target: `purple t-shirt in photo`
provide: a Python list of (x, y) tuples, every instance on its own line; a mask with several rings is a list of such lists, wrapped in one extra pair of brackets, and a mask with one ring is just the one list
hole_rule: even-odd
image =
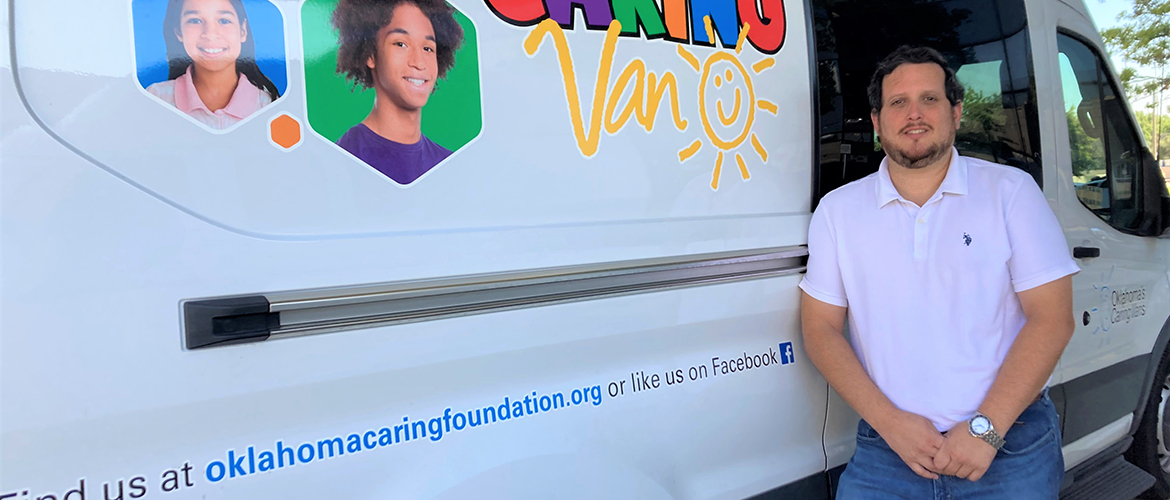
[(415, 144), (404, 144), (389, 140), (377, 134), (361, 122), (349, 129), (336, 143), (347, 151), (376, 169), (399, 184), (410, 184), (451, 154), (452, 152), (430, 140), (424, 135)]

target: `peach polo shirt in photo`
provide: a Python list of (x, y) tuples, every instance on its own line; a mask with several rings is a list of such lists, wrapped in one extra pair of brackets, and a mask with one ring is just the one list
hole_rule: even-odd
[(214, 112), (208, 109), (199, 96), (193, 82), (192, 67), (188, 66), (186, 73), (173, 80), (152, 84), (146, 90), (150, 93), (204, 124), (215, 129), (224, 129), (236, 124), (272, 102), (270, 95), (253, 85), (244, 74), (239, 74), (239, 82), (227, 106)]

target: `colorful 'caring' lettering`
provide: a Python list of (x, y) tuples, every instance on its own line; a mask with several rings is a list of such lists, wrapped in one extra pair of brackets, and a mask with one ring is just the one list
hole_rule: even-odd
[[(567, 30), (574, 29), (575, 12), (580, 9), (587, 30), (607, 31), (614, 20), (620, 22), (622, 36), (643, 36), (647, 39), (663, 39), (678, 43), (715, 46), (715, 37), (723, 48), (735, 48), (740, 40), (742, 27), (750, 24), (746, 40), (761, 53), (774, 54), (782, 47), (785, 35), (785, 14), (783, 0), (762, 0), (758, 6), (755, 0), (486, 0), (487, 5), (501, 20), (517, 26), (533, 26), (548, 18)], [(704, 19), (709, 19), (711, 30), (707, 29)]]

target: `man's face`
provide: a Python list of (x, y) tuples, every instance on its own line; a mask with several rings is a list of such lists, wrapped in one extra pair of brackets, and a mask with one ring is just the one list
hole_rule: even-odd
[(892, 161), (903, 167), (914, 169), (928, 166), (945, 157), (950, 152), (961, 117), (961, 103), (952, 107), (946, 97), (944, 84), (945, 74), (941, 67), (932, 63), (902, 64), (883, 79), (882, 86), (882, 108), (880, 112), (871, 113), (871, 118), (880, 137), (882, 146)]
[(436, 54), (436, 44), (432, 24), (424, 13), (414, 4), (404, 2), (394, 9), (389, 24), (378, 30), (376, 52), (366, 63), (373, 73), (374, 87), (379, 94), (386, 95), (393, 104), (403, 110), (412, 111), (420, 110), (427, 102), (434, 87), (438, 69)]

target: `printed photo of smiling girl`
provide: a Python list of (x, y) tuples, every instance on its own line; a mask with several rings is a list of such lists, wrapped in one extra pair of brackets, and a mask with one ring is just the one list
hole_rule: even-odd
[(445, 77), (455, 63), (455, 53), (463, 43), (463, 30), (454, 17), (454, 9), (443, 0), (341, 0), (332, 15), (332, 23), (339, 35), (336, 72), (364, 90), (372, 89), (376, 92), (373, 108), (365, 119), (348, 130), (338, 141), (338, 145), (399, 184), (410, 184), (451, 154), (449, 150), (428, 139), (421, 131), (422, 109), (436, 88), (436, 81)]
[(213, 129), (221, 130), (238, 123), (281, 96), (275, 84), (262, 73), (255, 60), (255, 46), (242, 0), (168, 0), (162, 31), (165, 42), (169, 72), (167, 80), (150, 85), (146, 91)]

